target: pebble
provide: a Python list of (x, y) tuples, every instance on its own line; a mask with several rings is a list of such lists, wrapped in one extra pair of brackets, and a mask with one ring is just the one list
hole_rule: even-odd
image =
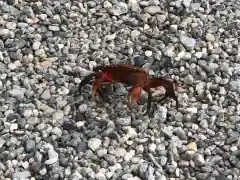
[(56, 127), (55, 127), (52, 129), (52, 133), (58, 136), (61, 136), (62, 134), (62, 132), (60, 128)]
[(27, 140), (25, 143), (24, 147), (26, 152), (29, 153), (36, 151), (35, 150), (35, 141), (31, 140)]
[(190, 7), (192, 0), (183, 0), (183, 3), (185, 7)]
[(16, 29), (16, 23), (14, 22), (7, 22), (6, 25), (7, 29), (11, 30)]
[(128, 8), (127, 4), (123, 2), (118, 2), (112, 6), (110, 4), (106, 6), (110, 6), (108, 9), (108, 11), (111, 15), (118, 16), (122, 15), (127, 13), (129, 9)]
[(150, 14), (150, 15), (154, 15), (160, 13), (161, 13), (161, 8), (158, 6), (149, 6), (144, 8), (144, 12)]
[(9, 34), (10, 34), (10, 30), (8, 29), (0, 29), (0, 36), (5, 36)]
[(151, 52), (153, 51), (145, 51), (145, 55), (148, 57), (151, 57), (153, 53)]
[(181, 36), (180, 39), (181, 42), (184, 46), (185, 47), (189, 50), (193, 50), (195, 48), (196, 40), (192, 38), (190, 38), (186, 36)]
[(0, 138), (0, 148), (4, 147), (3, 146), (6, 142), (4, 139)]
[(145, 57), (143, 56), (136, 56), (133, 58), (134, 64), (135, 66), (142, 67), (146, 62)]
[(48, 157), (49, 159), (45, 161), (45, 164), (50, 165), (56, 163), (58, 160), (58, 154), (54, 149), (50, 148), (48, 151)]
[(118, 118), (116, 119), (116, 123), (123, 126), (127, 126), (130, 125), (131, 121), (131, 117), (129, 116), (130, 117), (122, 118)]
[(49, 28), (49, 30), (56, 32), (56, 31), (60, 31), (60, 28), (58, 26), (50, 25)]
[(164, 134), (165, 135), (168, 137), (171, 137), (173, 134), (173, 127), (171, 126), (165, 126), (162, 130), (162, 131)]
[(102, 141), (100, 139), (96, 138), (91, 138), (88, 142), (88, 146), (91, 150), (96, 151), (101, 145)]
[(25, 169), (28, 169), (29, 167), (29, 163), (26, 161), (22, 163), (22, 167)]
[(85, 113), (86, 112), (88, 107), (87, 104), (81, 104), (79, 107), (80, 114), (81, 113)]
[(197, 144), (194, 142), (192, 142), (188, 144), (188, 150), (191, 151), (196, 152), (197, 150)]
[(38, 50), (40, 48), (41, 44), (42, 43), (37, 41), (33, 43), (32, 48), (34, 50)]
[(21, 172), (15, 172), (12, 176), (13, 179), (25, 179), (30, 177), (31, 175), (32, 174), (28, 171), (23, 171)]
[(200, 154), (196, 153), (194, 157), (194, 161), (197, 166), (201, 166), (205, 164), (205, 162), (204, 157)]
[(64, 114), (62, 110), (59, 110), (55, 112), (52, 117), (54, 120), (61, 120), (64, 116)]
[(185, 76), (184, 81), (185, 84), (192, 85), (194, 81), (194, 79), (192, 75), (191, 74), (187, 74), (189, 75)]
[(206, 40), (210, 42), (214, 42), (215, 38), (213, 34), (209, 33), (207, 33), (206, 36)]

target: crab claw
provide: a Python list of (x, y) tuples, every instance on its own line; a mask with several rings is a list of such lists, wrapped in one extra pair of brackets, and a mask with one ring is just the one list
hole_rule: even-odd
[(139, 103), (141, 92), (142, 88), (140, 87), (133, 87), (129, 89), (129, 93), (128, 97), (129, 101), (129, 105), (132, 106), (138, 103)]

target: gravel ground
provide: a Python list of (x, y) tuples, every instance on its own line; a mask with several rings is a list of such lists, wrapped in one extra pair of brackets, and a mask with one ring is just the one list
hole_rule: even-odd
[[(98, 0), (85, 2), (65, 0), (51, 1), (8, 0), (0, 2), (0, 128), (0, 179), (13, 180), (33, 179), (112, 180), (118, 179), (129, 180), (208, 180), (240, 180), (240, 96), (240, 47), (238, 43), (240, 34), (240, 2), (232, 0), (170, 0), (165, 2), (158, 0), (141, 1), (137, 0), (121, 1), (112, 0), (106, 1)], [(119, 84), (105, 88), (112, 102), (96, 102), (91, 99), (91, 85), (86, 85), (83, 89), (83, 93), (74, 99), (71, 93), (75, 91), (82, 78), (91, 72), (92, 68), (98, 64), (112, 64), (115, 63), (125, 63), (143, 67), (149, 70), (150, 74), (176, 79), (185, 84), (186, 92), (178, 94), (180, 109), (176, 110), (174, 101), (169, 99), (154, 105), (153, 117), (143, 116), (141, 112), (146, 108), (146, 93), (141, 98), (142, 104), (131, 110), (127, 106), (127, 87)], [(75, 111), (69, 104), (77, 99), (80, 105)], [(70, 121), (75, 123), (72, 128)]]

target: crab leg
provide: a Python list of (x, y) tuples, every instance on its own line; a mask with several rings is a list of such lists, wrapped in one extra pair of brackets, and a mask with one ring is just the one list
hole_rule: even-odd
[(129, 89), (129, 93), (128, 97), (130, 106), (135, 105), (137, 103), (139, 103), (141, 92), (142, 88), (141, 87), (137, 87), (135, 86)]

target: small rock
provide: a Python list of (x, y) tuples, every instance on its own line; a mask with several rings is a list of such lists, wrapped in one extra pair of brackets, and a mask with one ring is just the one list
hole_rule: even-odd
[(167, 108), (163, 106), (157, 105), (157, 111), (154, 112), (154, 119), (160, 121), (161, 122), (165, 122), (167, 118)]
[(223, 175), (219, 174), (221, 175), (217, 175), (216, 178), (216, 180), (230, 180), (228, 178)]
[(32, 48), (34, 50), (38, 50), (40, 48), (41, 42), (36, 41), (36, 42), (33, 43)]
[(100, 148), (97, 152), (97, 156), (100, 158), (104, 157), (107, 153), (107, 149), (103, 148), (101, 150)]
[(26, 161), (22, 163), (22, 167), (25, 169), (28, 169), (29, 167), (29, 163)]
[(116, 157), (124, 157), (127, 152), (126, 149), (119, 147), (115, 149), (115, 153)]
[(10, 91), (9, 92), (10, 95), (14, 97), (20, 97), (22, 99), (23, 98), (26, 91), (26, 89), (24, 88), (17, 88), (19, 89), (14, 89)]
[(152, 51), (147, 50), (146, 52), (145, 50), (145, 54), (147, 57), (151, 57), (153, 53), (152, 52)]
[(58, 154), (54, 149), (50, 148), (48, 151), (48, 157), (49, 159), (45, 161), (45, 164), (49, 165), (54, 163), (58, 161)]
[(185, 84), (192, 85), (194, 81), (194, 79), (192, 75), (191, 74), (187, 74), (189, 75), (185, 76), (184, 81)]
[(170, 138), (173, 134), (173, 127), (171, 126), (165, 126), (162, 130), (162, 131), (164, 134), (165, 135)]
[(174, 133), (179, 137), (179, 139), (183, 140), (187, 140), (187, 136), (185, 132), (181, 127), (178, 127), (174, 129)]
[(144, 8), (144, 12), (150, 14), (150, 15), (154, 15), (160, 13), (161, 13), (161, 9), (160, 6), (149, 6)]
[(86, 112), (88, 107), (87, 104), (81, 104), (78, 109), (79, 109), (80, 113), (85, 113)]
[(88, 142), (88, 146), (91, 150), (95, 151), (100, 147), (102, 142), (101, 141), (100, 139), (96, 138), (91, 138)]
[(167, 46), (164, 50), (163, 54), (166, 56), (171, 58), (175, 56), (175, 51), (174, 53), (175, 47), (170, 45), (171, 46)]
[(210, 42), (214, 42), (215, 38), (213, 34), (209, 33), (207, 33), (206, 36), (206, 40)]
[(7, 21), (6, 26), (9, 30), (16, 29), (16, 23), (14, 22), (8, 22)]
[(12, 123), (10, 127), (10, 132), (14, 132), (13, 131), (18, 129), (18, 124), (16, 123)]
[(201, 7), (201, 3), (192, 3), (191, 6), (193, 10), (197, 10)]
[(186, 36), (181, 36), (180, 39), (181, 42), (187, 49), (192, 50), (194, 49), (196, 42), (196, 40), (192, 38), (190, 38)]
[(56, 127), (55, 127), (52, 129), (52, 133), (58, 136), (61, 136), (62, 134), (62, 132), (60, 128)]
[(132, 31), (131, 32), (131, 37), (133, 40), (138, 36), (141, 34), (138, 30), (134, 30)]
[(148, 148), (151, 153), (155, 152), (157, 146), (156, 145), (156, 144), (151, 143), (148, 147)]
[(192, 0), (183, 0), (183, 3), (185, 7), (190, 7), (191, 3)]
[(9, 29), (0, 29), (0, 36), (5, 36), (9, 34), (10, 33)]
[(41, 94), (41, 98), (44, 100), (49, 100), (51, 98), (51, 94), (49, 89), (47, 89)]
[(198, 151), (197, 150), (197, 144), (194, 142), (192, 142), (188, 144), (188, 150), (194, 152)]
[(147, 61), (146, 61), (144, 56), (136, 56), (133, 58), (134, 64), (134, 65), (138, 67), (142, 67)]
[(128, 11), (128, 7), (126, 3), (122, 2), (118, 2), (116, 3), (111, 7), (107, 8), (109, 13), (112, 15), (117, 16), (119, 16), (127, 13)]
[(28, 171), (24, 171), (20, 172), (15, 172), (12, 176), (13, 179), (25, 179), (31, 177), (31, 173)]
[(235, 80), (237, 81), (232, 81), (230, 82), (230, 86), (232, 90), (239, 90), (240, 88), (240, 80)]
[[(52, 63), (53, 62), (48, 61), (44, 61), (40, 63), (40, 67), (45, 68), (47, 68), (51, 67)], [(37, 51), (39, 51), (38, 49)], [(36, 55), (37, 55), (37, 54), (36, 53)]]
[(29, 153), (36, 151), (35, 150), (35, 141), (31, 140), (27, 140), (25, 143), (24, 147), (26, 152)]
[(0, 150), (6, 142), (4, 139), (0, 138)]
[(78, 144), (76, 148), (76, 150), (79, 154), (79, 152), (85, 152), (87, 149), (87, 143), (88, 142), (82, 141), (79, 143)]
[(49, 30), (54, 31), (60, 31), (60, 28), (57, 26), (50, 25), (49, 28)]
[(54, 120), (61, 120), (64, 116), (64, 114), (62, 110), (59, 110), (55, 112), (52, 117)]
[(201, 166), (205, 164), (205, 162), (204, 158), (201, 154), (197, 153), (196, 153), (194, 157), (194, 161), (197, 166)]
[(119, 118), (119, 116), (116, 120), (116, 123), (123, 126), (127, 126), (130, 125), (131, 121), (131, 117), (130, 116), (123, 118)]

